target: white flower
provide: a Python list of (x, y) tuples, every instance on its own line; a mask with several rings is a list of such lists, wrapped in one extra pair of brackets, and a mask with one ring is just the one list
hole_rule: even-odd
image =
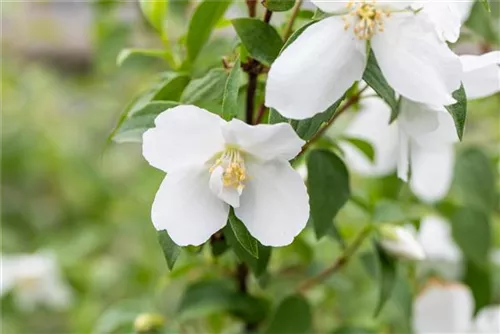
[(425, 256), (424, 250), (415, 238), (411, 231), (403, 227), (386, 224), (379, 228), (382, 237), (380, 241), (381, 246), (390, 254), (397, 257), (409, 260), (423, 260)]
[(453, 283), (441, 282), (433, 280), (427, 286), (415, 300), (413, 310), (413, 330), (417, 333), (500, 333), (500, 306), (489, 306), (482, 309), (474, 319), (473, 315), (474, 311), (474, 300), (470, 289), (465, 285), (458, 283)]
[(412, 100), (437, 105), (448, 105), (455, 102), (451, 94), (460, 86), (461, 68), (459, 59), (437, 35), (427, 16), (413, 13), (409, 8), (411, 2), (405, 1), (378, 2), (374, 1), (318, 1), (312, 1), (323, 11), (336, 14), (310, 26), (292, 43), (282, 53), (271, 66), (266, 87), (266, 105), (274, 108), (287, 118), (300, 119), (308, 118), (325, 110), (343, 95), (353, 83), (361, 79), (367, 63), (367, 43), (369, 42), (384, 76), (390, 85), (398, 93)]
[(500, 51), (494, 51), (479, 56), (469, 55), (462, 55), (460, 59), (462, 63), (464, 73), (462, 79), (467, 95), (468, 99), (476, 99), (486, 97), (494, 94), (500, 91)]
[(195, 106), (183, 105), (164, 111), (155, 120), (155, 127), (146, 131), (143, 137), (143, 155), (151, 165), (168, 173), (157, 192), (152, 209), (152, 220), (157, 230), (166, 230), (177, 245), (200, 245), (216, 232), (226, 225), (230, 205), (234, 208), (235, 214), (245, 225), (250, 233), (264, 245), (281, 246), (291, 243), (293, 239), (305, 226), (309, 216), (308, 193), (299, 174), (293, 170), (288, 161), (299, 153), (304, 142), (297, 135), (289, 124), (262, 125), (250, 126), (237, 119), (226, 122), (218, 116)]
[(33, 254), (1, 255), (2, 279), (0, 293), (2, 296), (12, 291), (15, 304), (22, 310), (31, 311), (37, 306), (44, 305), (54, 309), (63, 309), (69, 307), (72, 300), (72, 296), (70, 288), (66, 282), (62, 278), (56, 258), (53, 254), (44, 252)]

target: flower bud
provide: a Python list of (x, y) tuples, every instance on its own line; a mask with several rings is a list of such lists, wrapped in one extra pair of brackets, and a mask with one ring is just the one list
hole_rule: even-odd
[(152, 313), (144, 313), (137, 316), (134, 322), (134, 329), (136, 333), (148, 333), (155, 332), (159, 330), (163, 327), (165, 321), (164, 317), (158, 314)]
[(394, 225), (384, 224), (379, 229), (381, 236), (380, 244), (384, 249), (386, 251), (393, 256), (404, 259), (411, 260), (423, 260), (425, 257), (425, 253), (421, 245), (417, 241), (411, 232), (406, 228)]

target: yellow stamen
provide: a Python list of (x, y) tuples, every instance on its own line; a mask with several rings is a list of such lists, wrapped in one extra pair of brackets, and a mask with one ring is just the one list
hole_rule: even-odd
[(384, 23), (383, 21), (385, 17), (389, 17), (390, 12), (379, 9), (375, 6), (376, 0), (368, 1), (370, 0), (350, 0), (346, 6), (351, 12), (343, 17), (345, 31), (351, 27), (351, 21), (354, 21), (353, 30), (356, 36), (360, 40), (369, 40), (378, 32), (384, 31)]
[(221, 157), (215, 161), (214, 165), (211, 166), (209, 170), (211, 173), (219, 166), (223, 168), (222, 180), (224, 187), (229, 187), (236, 188), (240, 192), (244, 189), (245, 185), (244, 186), (243, 181), (247, 179), (246, 170), (243, 157), (241, 153), (238, 149), (234, 148), (227, 148), (223, 153)]

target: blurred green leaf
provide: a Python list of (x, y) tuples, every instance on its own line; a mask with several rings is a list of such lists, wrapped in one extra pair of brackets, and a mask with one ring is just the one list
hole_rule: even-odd
[(321, 9), (317, 8), (316, 9), (312, 18), (311, 18), (312, 20), (317, 21), (327, 18), (329, 15), (329, 14), (322, 11)]
[(375, 334), (378, 332), (373, 329), (369, 329), (360, 327), (350, 326), (343, 326), (339, 328), (338, 328), (333, 331), (332, 330), (332, 334)]
[(269, 66), (276, 58), (280, 52), (283, 42), (277, 31), (270, 25), (258, 19), (250, 18), (240, 18), (232, 20), (232, 23), (241, 41), (245, 46), (251, 56), (257, 60)]
[(454, 92), (452, 96), (457, 101), (454, 105), (444, 106), (452, 116), (454, 120), (457, 133), (460, 140), (462, 140), (464, 131), (467, 113), (467, 99), (463, 83), (460, 88)]
[(465, 265), (466, 269), (465, 272), (464, 283), (468, 285), (472, 292), (475, 302), (475, 314), (482, 308), (492, 303), (493, 291), (491, 272), (490, 265), (483, 266), (479, 266), (472, 261), (465, 261)]
[(214, 28), (218, 22), (224, 15), (231, 2), (230, 0), (212, 1), (214, 0), (205, 0), (199, 4), (194, 13), (189, 25), (187, 36), (187, 48), (188, 58), (190, 62), (194, 62), (202, 49), (210, 37)]
[(268, 334), (307, 334), (312, 332), (312, 314), (311, 309), (306, 299), (299, 295), (293, 295), (284, 299), (279, 305), (265, 333)]
[(179, 255), (180, 255), (181, 247), (174, 243), (168, 234), (167, 230), (158, 231), (158, 239), (166, 260), (169, 269), (172, 270)]
[(236, 255), (240, 260), (248, 265), (255, 275), (257, 277), (258, 277), (264, 274), (267, 268), (270, 259), (271, 253), (271, 247), (261, 245), (258, 241), (258, 258), (257, 258), (245, 249), (238, 240), (233, 230), (229, 223), (224, 227), (223, 232), (228, 244), (230, 245)]
[(154, 101), (145, 105), (145, 106), (131, 114), (118, 126), (112, 138), (116, 143), (135, 142), (142, 142), (142, 134), (148, 129), (153, 127), (155, 118), (162, 112), (178, 105), (178, 102), (168, 101)]
[(235, 62), (227, 79), (225, 87), (223, 100), (222, 105), (222, 112), (224, 119), (229, 120), (234, 117), (238, 115), (239, 108), (238, 101), (238, 95), (240, 86), (241, 76), (241, 65), (239, 57)]
[(348, 142), (354, 146), (362, 153), (372, 162), (374, 162), (375, 158), (375, 152), (374, 148), (371, 143), (366, 140), (361, 139), (357, 138), (343, 137), (340, 139)]
[(128, 48), (120, 51), (118, 55), (116, 60), (117, 66), (122, 66), (124, 62), (133, 56), (138, 56), (155, 57), (160, 58), (166, 61), (170, 67), (174, 67), (175, 63), (170, 52), (171, 51), (152, 49), (146, 49)]
[(156, 91), (151, 100), (177, 101), (179, 101), (184, 90), (190, 82), (190, 77), (184, 74), (178, 73), (172, 73), (168, 72), (165, 76), (164, 80), (159, 83), (156, 89)]
[(250, 234), (245, 226), (235, 215), (233, 210), (231, 209), (229, 216), (229, 224), (237, 240), (244, 249), (255, 258), (259, 258), (258, 247), (258, 241), (252, 236)]
[(467, 208), (460, 208), (455, 212), (451, 218), (452, 226), (452, 234), (454, 239), (460, 247), (466, 258), (473, 262), (478, 266), (486, 267), (489, 262), (489, 255), (491, 247), (491, 242), (492, 238), (489, 217), (483, 212)]
[(395, 120), (399, 112), (399, 105), (394, 89), (389, 85), (384, 76), (378, 64), (373, 51), (370, 51), (366, 68), (363, 75), (363, 80), (388, 104), (391, 109), (391, 122)]
[(105, 334), (121, 332), (131, 332), (133, 329), (134, 320), (138, 315), (147, 310), (147, 307), (143, 301), (139, 300), (126, 300), (116, 304), (105, 310), (99, 318), (94, 327), (92, 333), (97, 334)]
[(372, 219), (374, 223), (400, 223), (404, 221), (408, 218), (406, 214), (403, 210), (399, 202), (388, 200), (383, 199), (376, 202), (374, 210), (373, 217)]
[(286, 11), (292, 9), (295, 3), (295, 0), (265, 0), (262, 2), (265, 7), (271, 11), (279, 12)]
[(479, 0), (487, 11), (490, 12), (491, 10), (490, 5), (488, 0)]
[(257, 322), (265, 318), (268, 311), (268, 304), (265, 300), (253, 297), (237, 290), (232, 281), (216, 280), (209, 280), (195, 283), (187, 287), (181, 299), (178, 312), (183, 319), (189, 319), (201, 317), (221, 312), (228, 312), (248, 322)]
[(139, 4), (142, 12), (145, 17), (148, 21), (155, 29), (161, 33), (163, 33), (163, 24), (166, 17), (168, 6), (168, 0), (139, 0)]
[[(491, 14), (485, 9), (483, 4), (479, 1), (473, 5), (471, 10), (470, 15), (464, 25), (488, 42), (496, 45), (500, 43), (499, 31), (500, 29), (498, 26), (498, 11), (493, 10)], [(491, 6), (499, 6), (495, 3), (492, 3)]]
[(374, 315), (376, 318), (385, 305), (387, 301), (391, 296), (393, 290), (396, 283), (397, 273), (397, 264), (395, 259), (385, 252), (383, 248), (377, 243), (375, 245), (376, 253), (378, 257), (379, 261), (379, 278), (380, 290), (378, 303)]
[(478, 209), (487, 212), (491, 212), (495, 206), (496, 196), (495, 191), (496, 178), (494, 168), (490, 162), (487, 155), (477, 148), (471, 147), (461, 152), (457, 158), (455, 167), (454, 184), (457, 187), (465, 206)]
[(192, 80), (185, 89), (181, 97), (181, 101), (186, 104), (197, 104), (201, 102), (220, 101), (222, 100), (227, 78), (226, 72), (221, 68), (215, 68), (211, 70), (204, 76), (200, 78)]
[(349, 174), (346, 167), (341, 159), (332, 152), (324, 150), (314, 150), (308, 156), (307, 166), (308, 168), (308, 178), (307, 182), (310, 199), (310, 205), (311, 215), (313, 219), (316, 236), (319, 238), (323, 237), (328, 231), (333, 223), (334, 218), (338, 212), (345, 204), (348, 200), (350, 196)]

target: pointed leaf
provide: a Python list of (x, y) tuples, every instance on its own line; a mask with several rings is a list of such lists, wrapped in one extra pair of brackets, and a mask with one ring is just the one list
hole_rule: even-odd
[(147, 20), (158, 32), (163, 32), (163, 24), (166, 17), (167, 10), (168, 8), (168, 4), (167, 0), (139, 0), (140, 9)]
[(374, 314), (375, 318), (380, 312), (391, 295), (395, 285), (397, 276), (397, 271), (396, 260), (389, 255), (384, 250), (379, 244), (375, 244), (376, 253), (378, 257), (379, 261), (379, 275), (380, 289), (379, 300)]
[(241, 60), (237, 59), (234, 64), (228, 77), (226, 81), (223, 100), (222, 105), (222, 113), (224, 119), (229, 120), (234, 117), (238, 114), (238, 95), (240, 86), (241, 76), (242, 70), (241, 72), (240, 61)]
[(180, 255), (181, 247), (174, 243), (168, 234), (166, 230), (161, 230), (163, 231), (158, 231), (158, 239), (164, 254), (169, 269), (172, 270), (179, 255)]
[(279, 12), (286, 11), (292, 9), (295, 3), (295, 0), (265, 0), (262, 2), (265, 7), (271, 11)]
[(259, 258), (258, 249), (258, 241), (252, 237), (245, 226), (234, 214), (232, 209), (229, 216), (229, 224), (237, 240), (244, 249), (255, 258)]
[(461, 87), (452, 94), (453, 98), (457, 101), (454, 105), (444, 106), (452, 116), (454, 120), (456, 129), (457, 130), (457, 134), (460, 140), (462, 140), (464, 131), (467, 113), (467, 99), (465, 91), (463, 84), (462, 83)]
[(268, 334), (307, 334), (312, 333), (312, 314), (311, 309), (306, 299), (299, 295), (295, 295), (285, 298), (279, 305), (265, 333)]
[(186, 104), (197, 104), (203, 102), (218, 101), (222, 101), (223, 96), (226, 83), (227, 75), (223, 68), (216, 68), (209, 71), (205, 76), (191, 81), (185, 89), (181, 97), (181, 101)]

